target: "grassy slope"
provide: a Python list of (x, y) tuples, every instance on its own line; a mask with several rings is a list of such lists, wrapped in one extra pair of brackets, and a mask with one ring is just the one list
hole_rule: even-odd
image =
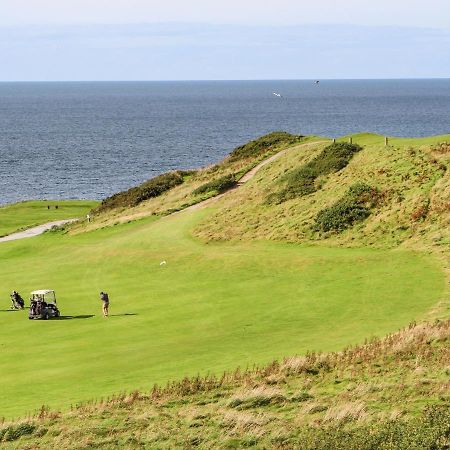
[[(228, 157), (218, 164), (198, 170), (195, 174), (185, 177), (185, 182), (158, 197), (147, 200), (134, 207), (128, 208), (119, 208), (96, 215), (93, 221), (88, 224), (86, 223), (78, 224), (70, 232), (74, 234), (139, 219), (153, 215), (165, 215), (185, 208), (188, 206), (198, 203), (214, 195), (214, 193), (210, 193), (195, 195), (194, 191), (201, 186), (208, 182), (230, 174), (235, 174), (238, 179), (262, 161), (271, 155), (288, 147), (285, 143), (272, 148), (271, 146), (263, 155), (259, 154), (254, 157), (249, 157), (235, 160)], [(299, 139), (299, 143), (292, 146), (292, 148), (296, 148), (306, 143), (323, 140), (323, 138), (311, 136)]]
[[(433, 142), (431, 138), (412, 140), (392, 140), (393, 147), (384, 147), (382, 137), (374, 135), (355, 135), (352, 142), (364, 144), (364, 150), (355, 155), (346, 169), (318, 180), (323, 187), (313, 194), (285, 202), (279, 205), (268, 205), (264, 202), (269, 194), (280, 189), (282, 185), (279, 180), (284, 173), (311, 160), (326, 144), (310, 147), (293, 148), (285, 157), (262, 169), (253, 180), (231, 196), (225, 197), (217, 204), (217, 212), (197, 227), (196, 235), (206, 240), (257, 239), (288, 240), (294, 242), (308, 242), (312, 240), (330, 245), (373, 245), (379, 247), (394, 247), (416, 236), (425, 230), (428, 242), (432, 240), (445, 247), (450, 243), (450, 208), (448, 204), (450, 200), (450, 170), (444, 172), (443, 167), (448, 167), (450, 154), (436, 154), (425, 143)], [(310, 231), (318, 212), (325, 207), (331, 205), (341, 198), (351, 185), (357, 182), (365, 182), (385, 193), (386, 201), (366, 222), (338, 235), (319, 235)], [(425, 222), (412, 221), (413, 212), (427, 201), (431, 201), (429, 215)], [(435, 138), (435, 142), (440, 142), (443, 138)]]
[[(450, 192), (448, 188), (448, 153), (437, 153), (429, 148), (430, 144), (450, 140), (450, 136), (413, 140), (391, 140), (392, 147), (385, 148), (381, 137), (367, 134), (354, 136), (354, 142), (366, 145), (345, 170), (321, 180), (322, 188), (313, 195), (272, 207), (262, 204), (266, 194), (277, 188), (280, 174), (313, 158), (322, 147), (308, 149), (293, 147), (287, 155), (266, 167), (251, 182), (217, 201), (213, 213), (199, 210), (153, 222), (155, 219), (73, 236), (45, 236), (28, 243), (12, 243), (0, 248), (0, 285), (28, 290), (44, 283), (63, 292), (63, 314), (89, 314), (98, 311), (96, 291), (108, 287), (114, 300), (113, 306), (119, 314), (134, 313), (138, 315), (113, 317), (107, 323), (98, 317), (45, 324), (28, 322), (18, 313), (0, 313), (0, 342), (6, 342), (8, 336), (37, 331), (43, 334), (39, 346), (50, 345), (53, 357), (45, 360), (38, 353), (25, 350), (26, 359), (17, 359), (19, 349), (9, 348), (4, 361), (9, 374), (2, 367), (1, 398), (7, 415), (17, 414), (40, 403), (59, 405), (78, 399), (108, 395), (121, 389), (147, 388), (149, 384), (209, 370), (217, 371), (312, 349), (334, 350), (372, 335), (391, 331), (413, 319), (437, 314), (435, 307), (438, 300), (444, 300), (438, 315), (448, 314), (448, 288), (445, 292), (441, 266), (434, 257), (409, 251), (408, 247), (437, 255), (448, 266)], [(354, 181), (366, 181), (385, 192), (387, 201), (369, 220), (340, 235), (318, 235), (310, 232), (310, 225), (318, 210), (336, 201)], [(194, 186), (188, 185), (153, 200), (133, 211), (124, 211), (102, 219), (93, 226), (103, 226), (166, 211), (168, 206), (181, 204)], [(25, 385), (29, 382), (33, 370), (38, 384), (53, 378), (54, 402), (43, 392), (32, 393)], [(248, 243), (254, 238), (303, 242), (314, 239), (318, 246), (310, 247), (271, 242)], [(430, 202), (427, 218), (412, 221), (413, 212), (426, 201)], [(190, 238), (191, 227), (208, 244), (203, 244)], [(357, 247), (362, 245), (381, 248), (339, 248), (335, 246)], [(158, 264), (163, 258), (170, 262), (164, 269)], [(236, 241), (212, 244), (209, 239)], [(27, 275), (18, 275), (14, 268), (21, 267)], [(326, 388), (332, 403), (335, 390)], [(401, 244), (403, 249), (387, 250)]]
[[(69, 449), (105, 448), (110, 449), (156, 448), (161, 449), (185, 448), (220, 449), (247, 448), (268, 448), (318, 450), (346, 450), (441, 449), (448, 448), (450, 425), (449, 395), (450, 359), (450, 320), (433, 324), (414, 326), (383, 339), (341, 353), (289, 358), (258, 370), (230, 373), (220, 379), (213, 378), (184, 380), (163, 390), (154, 390), (150, 393), (135, 392), (84, 405), (62, 414), (42, 410), (39, 415), (26, 421), (3, 424), (0, 429), (5, 448), (40, 449), (52, 448)], [(421, 416), (426, 404), (441, 408)]]
[[(79, 217), (84, 217), (88, 211), (98, 204), (98, 202), (90, 201), (67, 200), (65, 201), (27, 201), (18, 203), (11, 205), (0, 207), (0, 236), (4, 236), (20, 229), (28, 228), (48, 222)], [(57, 204), (58, 209), (54, 209)]]
[[(25, 312), (0, 311), (0, 340), (3, 344), (0, 372), (1, 413), (7, 416), (22, 414), (43, 404), (60, 407), (82, 399), (107, 395), (124, 389), (143, 388), (188, 374), (215, 372), (241, 365), (265, 362), (273, 358), (309, 350), (335, 350), (373, 335), (387, 333), (414, 319), (421, 319), (440, 298), (443, 291), (443, 276), (435, 259), (407, 251), (387, 251), (300, 247), (280, 243), (202, 244), (189, 237), (189, 229), (208, 212), (196, 211), (154, 221), (130, 224), (75, 236), (49, 235), (29, 240), (0, 245), (0, 292), (6, 308), (8, 291), (16, 288), (23, 294), (38, 288), (53, 288), (58, 292), (63, 315), (96, 315), (86, 318), (46, 322), (29, 322)], [(113, 316), (106, 320), (100, 317), (98, 291), (105, 289), (111, 294)], [(167, 260), (167, 267), (158, 265), (161, 260)], [(51, 396), (46, 390), (51, 385)]]

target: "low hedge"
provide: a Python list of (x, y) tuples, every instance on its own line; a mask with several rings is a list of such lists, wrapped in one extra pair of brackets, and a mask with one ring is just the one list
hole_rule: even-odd
[(271, 194), (268, 198), (269, 203), (281, 203), (292, 198), (301, 197), (313, 193), (318, 189), (315, 185), (315, 181), (319, 176), (326, 175), (339, 171), (346, 167), (355, 153), (359, 152), (363, 148), (358, 145), (346, 143), (334, 143), (324, 148), (322, 152), (311, 161), (303, 166), (288, 173), (282, 180), (286, 184), (283, 190), (274, 194)]
[(341, 231), (352, 226), (356, 223), (365, 220), (371, 213), (371, 208), (376, 206), (379, 195), (378, 191), (365, 183), (357, 183), (349, 188), (344, 197), (331, 206), (320, 211), (315, 220), (315, 226), (316, 230), (325, 232), (332, 231)]
[(148, 199), (156, 197), (184, 182), (184, 177), (190, 174), (192, 172), (184, 171), (176, 171), (159, 175), (145, 182), (138, 186), (131, 188), (126, 191), (120, 192), (109, 197), (103, 200), (99, 206), (92, 211), (94, 213), (102, 212), (104, 211), (121, 207), (130, 207), (135, 206)]
[(235, 186), (237, 182), (235, 174), (229, 174), (219, 178), (211, 181), (202, 185), (193, 191), (193, 195), (199, 195), (208, 193), (213, 192), (222, 193)]
[(300, 135), (295, 135), (282, 131), (276, 131), (260, 137), (236, 148), (229, 154), (229, 161), (234, 161), (260, 156), (282, 145), (289, 145), (300, 142), (304, 136)]

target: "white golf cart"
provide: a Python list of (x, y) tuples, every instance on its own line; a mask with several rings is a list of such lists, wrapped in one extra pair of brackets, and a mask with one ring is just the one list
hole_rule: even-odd
[(30, 299), (29, 319), (41, 319), (46, 320), (51, 318), (60, 316), (60, 312), (57, 306), (55, 291), (53, 290), (38, 290), (31, 292)]

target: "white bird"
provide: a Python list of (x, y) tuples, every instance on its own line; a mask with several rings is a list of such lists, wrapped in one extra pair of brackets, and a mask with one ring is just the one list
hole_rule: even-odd
[(165, 260), (161, 262), (160, 261), (160, 266), (166, 265), (167, 264)]
[(278, 93), (274, 92), (273, 91), (273, 95), (277, 97), (282, 97), (282, 95)]

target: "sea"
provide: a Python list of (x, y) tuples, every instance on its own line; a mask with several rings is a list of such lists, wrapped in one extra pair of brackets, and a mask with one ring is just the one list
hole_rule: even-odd
[(140, 183), (158, 174), (175, 169), (197, 168), (217, 162), (238, 145), (272, 131), (283, 130), (298, 134), (312, 134), (333, 137), (360, 132), (372, 132), (391, 136), (414, 137), (450, 133), (450, 79), (425, 79), (421, 80), (337, 80), (257, 81), (139, 82), (0, 82), (0, 205), (28, 199), (100, 199)]

